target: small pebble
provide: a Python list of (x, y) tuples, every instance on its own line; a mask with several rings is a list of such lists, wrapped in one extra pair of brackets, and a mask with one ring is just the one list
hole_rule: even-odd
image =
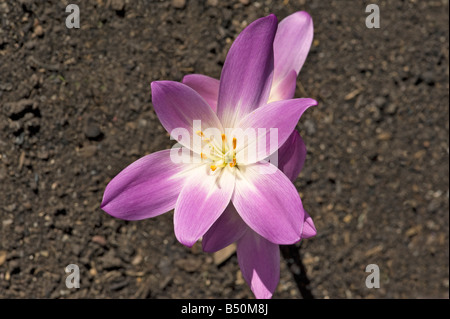
[(103, 135), (103, 134), (99, 127), (95, 123), (89, 122), (85, 127), (84, 132), (85, 136), (89, 139), (92, 140), (96, 140), (100, 139)]
[(34, 33), (33, 34), (38, 37), (42, 37), (44, 34), (44, 30), (42, 26), (41, 25), (37, 25), (34, 29)]
[(173, 7), (178, 9), (182, 9), (184, 8), (186, 4), (186, 0), (172, 0), (172, 5)]

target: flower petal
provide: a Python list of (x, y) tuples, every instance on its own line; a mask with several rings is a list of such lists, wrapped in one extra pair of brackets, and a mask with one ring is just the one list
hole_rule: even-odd
[(176, 164), (171, 161), (170, 156), (170, 150), (165, 150), (142, 157), (128, 166), (110, 181), (105, 190), (101, 207), (104, 211), (113, 216), (121, 219), (130, 220), (138, 220), (153, 217), (166, 212), (174, 208), (179, 194), (183, 186), (186, 176), (182, 174), (188, 170), (191, 166), (184, 164)]
[(299, 133), (295, 129), (290, 136), (278, 151), (278, 167), (293, 183), (300, 173), (303, 167), (306, 157), (307, 150), (305, 145)]
[[(162, 125), (171, 135), (176, 140), (182, 145), (200, 154), (201, 150), (195, 147), (194, 144), (200, 146), (200, 142), (195, 144), (193, 139), (200, 138), (195, 134), (199, 130), (205, 130), (209, 128), (217, 129), (216, 140), (220, 140), (220, 133), (224, 131), (218, 118), (212, 109), (208, 104), (195, 90), (184, 84), (178, 82), (168, 81), (157, 81), (151, 83), (152, 91), (152, 100), (155, 111)], [(201, 121), (201, 127), (194, 127), (194, 121)], [(180, 140), (179, 136), (183, 136)]]
[(274, 42), (274, 69), (273, 88), (277, 87), (278, 83), (282, 82), (290, 73), (293, 70), (298, 74), (304, 63), (308, 54), (313, 38), (313, 22), (311, 17), (307, 12), (299, 11), (287, 17), (280, 22), (277, 31)]
[(248, 227), (239, 215), (236, 210), (231, 201), (223, 213), (205, 234), (202, 240), (202, 247), (205, 252), (214, 252), (224, 248), (236, 241), (244, 234)]
[(301, 237), (303, 238), (301, 239), (305, 239), (313, 237), (317, 234), (317, 231), (314, 224), (312, 219), (309, 214), (305, 211), (305, 216), (303, 228)]
[(202, 165), (194, 170), (189, 180), (187, 180), (180, 194), (175, 206), (174, 222), (175, 234), (178, 240), (183, 244), (190, 247), (205, 233), (224, 211), (229, 204), (234, 187), (235, 181), (235, 176), (227, 166), (216, 174), (212, 174), (210, 168), (206, 165)]
[[(302, 98), (275, 102), (262, 106), (246, 116), (239, 122), (236, 129), (233, 130), (232, 135), (237, 138), (237, 152), (236, 157), (238, 163), (244, 163), (248, 164), (257, 162), (267, 157), (276, 151), (279, 147), (283, 145), (295, 128), (303, 112), (311, 106), (318, 105), (315, 100), (307, 98)], [(255, 137), (245, 138), (248, 132), (256, 132)], [(273, 134), (277, 132), (277, 138), (273, 139)]]
[(286, 75), (283, 79), (273, 83), (268, 103), (274, 102), (276, 101), (292, 99), (294, 97), (296, 88), (297, 73), (293, 69), (292, 71)]
[(270, 163), (257, 163), (252, 165), (240, 166), (237, 172), (235, 190), (232, 197), (232, 201), (237, 211), (247, 225), (256, 232), (270, 241), (277, 244), (291, 244), (300, 240), (303, 227), (304, 217), (304, 212), (301, 200), (295, 187), (289, 179), (283, 173)]
[(273, 68), (273, 42), (277, 27), (277, 19), (273, 14), (266, 17), (258, 19), (252, 23), (241, 32), (232, 45), (227, 55), (221, 75), (217, 111), (224, 128), (232, 128), (238, 120), (258, 107), (266, 103), (268, 99), (272, 82)]
[(237, 253), (238, 261), (243, 276), (253, 292), (256, 298), (261, 299), (267, 299), (271, 298), (278, 284), (280, 276), (280, 255), (279, 246), (268, 241), (251, 230), (248, 230), (237, 243)]
[(217, 106), (219, 87), (219, 80), (213, 78), (205, 75), (197, 74), (190, 74), (183, 77), (182, 83), (186, 84), (193, 89), (202, 96), (205, 101), (210, 105), (214, 112), (218, 111), (217, 110)]

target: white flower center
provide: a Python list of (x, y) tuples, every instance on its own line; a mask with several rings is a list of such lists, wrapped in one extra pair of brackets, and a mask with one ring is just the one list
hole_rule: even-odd
[(232, 148), (230, 149), (227, 142), (227, 138), (225, 134), (221, 135), (222, 139), (221, 143), (221, 147), (217, 147), (209, 138), (208, 139), (202, 131), (198, 131), (195, 133), (202, 138), (202, 141), (206, 143), (209, 148), (209, 154), (201, 153), (202, 160), (207, 160), (211, 163), (210, 168), (213, 172), (219, 168), (223, 168), (228, 165), (232, 168), (237, 166), (236, 159), (236, 147), (237, 141), (235, 137), (233, 137), (232, 142)]

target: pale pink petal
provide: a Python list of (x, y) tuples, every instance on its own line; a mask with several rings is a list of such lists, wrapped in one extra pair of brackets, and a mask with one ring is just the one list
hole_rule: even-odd
[(143, 157), (129, 165), (111, 180), (106, 187), (102, 201), (101, 208), (109, 214), (120, 219), (131, 220), (136, 220), (148, 218), (156, 216), (166, 212), (174, 208), (179, 194), (186, 180), (189, 176), (188, 172), (191, 167), (185, 163), (175, 164), (170, 160), (170, 150), (164, 150)]
[(241, 237), (248, 228), (248, 227), (239, 215), (234, 207), (232, 203), (230, 203), (223, 213), (205, 234), (202, 240), (202, 247), (205, 252), (214, 252), (224, 248), (236, 241)]
[(314, 224), (312, 219), (309, 214), (305, 211), (305, 219), (302, 232), (302, 236), (301, 234), (302, 239), (305, 239), (313, 237), (317, 234), (317, 231)]
[(314, 34), (313, 29), (313, 22), (311, 17), (307, 12), (299, 11), (287, 17), (280, 22), (277, 31), (274, 42), (274, 54), (275, 58), (274, 63), (274, 88), (276, 88), (277, 84), (285, 79), (293, 69), (298, 74), (305, 61), (311, 46)]
[[(212, 109), (208, 104), (195, 90), (184, 84), (178, 82), (168, 81), (157, 81), (151, 83), (152, 91), (152, 100), (155, 111), (162, 125), (172, 137), (182, 145), (198, 153), (202, 150), (195, 148), (194, 145), (201, 146), (201, 139), (196, 145), (194, 141), (201, 138), (196, 133), (210, 128), (217, 130), (217, 134), (213, 134), (216, 138), (216, 140), (220, 140), (220, 135), (223, 130), (222, 126), (218, 118)], [(196, 123), (195, 120), (202, 125), (195, 127)]]
[(291, 72), (287, 74), (284, 78), (280, 80), (275, 83), (273, 83), (268, 103), (274, 102), (276, 101), (292, 99), (294, 97), (296, 88), (297, 74), (293, 69)]
[(187, 85), (193, 89), (202, 96), (205, 101), (210, 105), (214, 112), (218, 111), (217, 110), (217, 106), (219, 87), (220, 81), (209, 76), (198, 74), (190, 74), (183, 77), (182, 83)]
[(183, 244), (190, 247), (206, 232), (225, 210), (229, 203), (234, 189), (235, 177), (231, 170), (227, 167), (213, 174), (208, 165), (202, 165), (193, 171), (189, 180), (184, 184), (175, 206), (174, 222), (175, 234), (178, 240)]
[(224, 128), (232, 128), (238, 120), (253, 110), (266, 103), (268, 99), (272, 82), (273, 68), (273, 42), (277, 27), (277, 19), (273, 14), (266, 17), (258, 19), (245, 28), (239, 35), (233, 43), (228, 53), (223, 67), (221, 76), (217, 109), (217, 113), (222, 123)]
[[(301, 116), (305, 110), (312, 106), (317, 105), (317, 101), (307, 98), (302, 99), (296, 99), (274, 102), (263, 106), (255, 110), (243, 118), (232, 132), (232, 136), (237, 138), (237, 152), (236, 156), (238, 163), (243, 163), (250, 164), (264, 159), (277, 150), (280, 146), (284, 144), (295, 128)], [(254, 137), (246, 137), (249, 132), (255, 132)]]
[(280, 255), (279, 246), (270, 242), (249, 229), (239, 240), (237, 243), (237, 253), (238, 261), (243, 277), (250, 287), (256, 298), (261, 299), (267, 299), (271, 298), (278, 284), (280, 276)]
[(241, 217), (250, 228), (271, 242), (278, 244), (291, 244), (300, 240), (303, 227), (304, 217), (304, 212), (301, 200), (295, 187), (285, 174), (269, 163), (258, 163), (245, 166), (240, 166), (236, 176), (236, 184), (232, 199), (233, 204)]
[(300, 173), (303, 167), (306, 157), (307, 150), (305, 145), (299, 133), (295, 129), (287, 140), (281, 147), (278, 151), (278, 167), (293, 183)]

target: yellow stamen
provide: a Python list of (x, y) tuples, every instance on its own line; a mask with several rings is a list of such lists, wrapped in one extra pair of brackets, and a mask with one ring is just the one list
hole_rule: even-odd
[(204, 133), (203, 132), (199, 130), (199, 131), (196, 132), (196, 134), (202, 137), (204, 137)]
[(235, 137), (233, 139), (233, 149), (235, 150), (236, 149), (237, 141)]
[(226, 149), (226, 144), (225, 146), (226, 141), (226, 137), (225, 134), (223, 134), (221, 135), (222, 139), (222, 153), (225, 153)]
[(215, 165), (211, 165), (210, 167), (212, 171), (215, 171), (217, 168), (217, 166)]
[(208, 159), (208, 157), (203, 153), (200, 154), (202, 159)]

